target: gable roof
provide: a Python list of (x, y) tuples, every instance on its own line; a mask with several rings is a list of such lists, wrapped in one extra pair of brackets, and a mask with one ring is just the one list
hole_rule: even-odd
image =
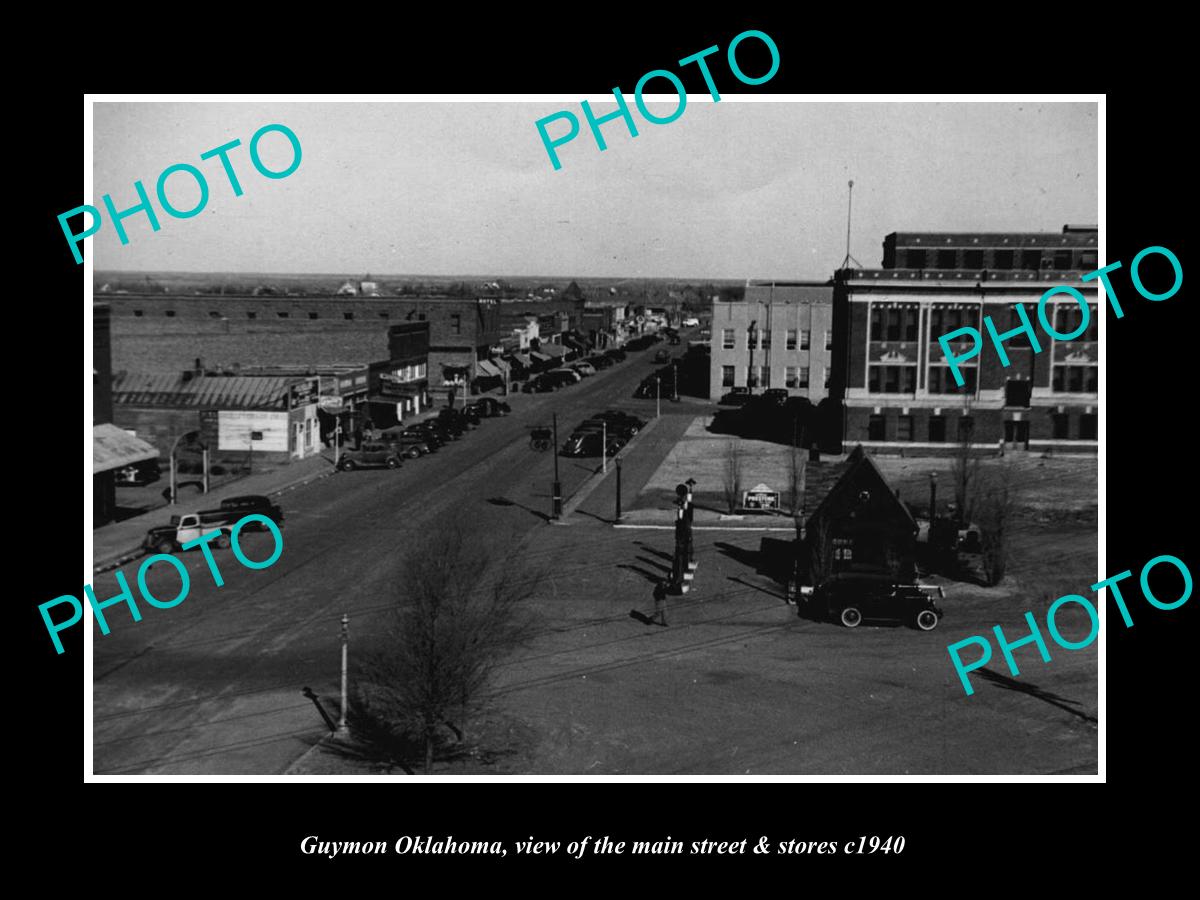
[(806, 470), (805, 510), (813, 510), (806, 518), (806, 526), (832, 506), (835, 497), (850, 484), (854, 476), (866, 473), (868, 477), (876, 481), (915, 531), (918, 526), (906, 504), (901, 502), (884, 476), (859, 443), (844, 461), (823, 466), (809, 463)]

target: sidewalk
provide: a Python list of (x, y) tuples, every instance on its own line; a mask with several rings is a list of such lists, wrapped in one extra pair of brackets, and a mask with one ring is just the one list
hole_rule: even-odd
[[(720, 531), (731, 530), (783, 532), (795, 534), (796, 528), (792, 516), (755, 513), (750, 513), (728, 516), (708, 508), (693, 507), (693, 529), (699, 531)], [(623, 512), (620, 523), (615, 523), (616, 528), (639, 529), (673, 529), (676, 517), (676, 507), (634, 509)]]

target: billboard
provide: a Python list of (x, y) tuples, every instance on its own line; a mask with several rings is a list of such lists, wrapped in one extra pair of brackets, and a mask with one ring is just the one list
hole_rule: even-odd
[(256, 451), (289, 452), (289, 417), (287, 412), (249, 410), (245, 411), (221, 411), (217, 412), (218, 432), (218, 450), (245, 451), (252, 449)]

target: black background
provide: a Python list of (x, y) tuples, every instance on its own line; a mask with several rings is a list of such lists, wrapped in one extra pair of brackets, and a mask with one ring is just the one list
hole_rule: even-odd
[[(996, 875), (1013, 888), (1030, 858), (1055, 859), (1063, 870), (1096, 869), (1095, 852), (1112, 840), (1163, 858), (1174, 830), (1148, 812), (1129, 819), (1131, 806), (1171, 797), (1188, 778), (1187, 667), (1196, 603), (1163, 613), (1142, 601), (1135, 579), (1146, 559), (1169, 552), (1194, 565), (1194, 528), (1183, 520), (1195, 500), (1191, 467), (1194, 378), (1184, 370), (1195, 328), (1183, 291), (1161, 304), (1137, 297), (1128, 279), (1128, 261), (1145, 246), (1166, 245), (1187, 266), (1184, 241), (1190, 149), (1179, 130), (1185, 102), (1150, 45), (1104, 52), (1081, 31), (1048, 45), (1033, 31), (993, 34), (965, 22), (963, 32), (899, 34), (885, 21), (723, 15), (653, 26), (614, 7), (606, 22), (584, 25), (560, 18), (482, 23), (468, 14), (453, 27), (397, 21), (394, 39), (352, 28), (304, 37), (322, 46), (317, 54), (300, 53), (295, 33), (242, 28), (196, 58), (130, 61), (88, 71), (89, 90), (163, 92), (260, 91), (604, 93), (619, 85), (628, 98), (639, 76), (713, 44), (722, 46), (710, 65), (721, 93), (1107, 91), (1107, 259), (1126, 263), (1112, 278), (1127, 316), (1106, 323), (1107, 571), (1134, 570), (1126, 594), (1136, 625), (1126, 630), (1110, 604), (1107, 633), (1107, 786), (932, 784), (427, 784), (412, 778), (375, 784), (205, 785), (83, 785), (82, 628), (63, 636), (68, 652), (56, 657), (35, 606), (47, 598), (80, 591), (80, 555), (72, 538), (79, 507), (80, 321), (83, 276), (61, 234), (55, 215), (80, 204), (83, 93), (64, 79), (24, 104), (21, 133), (35, 135), (15, 187), (25, 192), (15, 224), (34, 230), (9, 245), (34, 251), (37, 268), (12, 267), (11, 306), (9, 371), (27, 373), (11, 401), (34, 430), (10, 437), (20, 458), (9, 482), (27, 485), (21, 557), (9, 564), (22, 588), (9, 604), (23, 621), (28, 663), (11, 693), (11, 777), (37, 788), (25, 809), (46, 850), (81, 832), (84, 858), (105, 857), (110, 878), (127, 866), (144, 873), (168, 864), (189, 883), (223, 882), (229, 872), (354, 889), (367, 871), (413, 887), (403, 876), (424, 871), (444, 890), (458, 890), (469, 876), (533, 875), (579, 870), (592, 879), (613, 870), (706, 878), (721, 869), (797, 878), (841, 874), (881, 884), (901, 872), (940, 889), (948, 871)], [(558, 857), (490, 859), (411, 855), (326, 861), (299, 853), (299, 841), (310, 833), (328, 840), (393, 840), (404, 834), (483, 840), (566, 840), (608, 834), (616, 840), (697, 839), (850, 840), (863, 835), (906, 835), (901, 856), (588, 857), (580, 863)], [(773, 81), (755, 88), (735, 83), (722, 58), (732, 36), (754, 27), (775, 39), (783, 62)], [(767, 69), (752, 40), (739, 47), (739, 60), (750, 75)], [(691, 91), (703, 90), (691, 65), (682, 75)], [(1093, 73), (1090, 61), (1104, 58), (1106, 71)]]

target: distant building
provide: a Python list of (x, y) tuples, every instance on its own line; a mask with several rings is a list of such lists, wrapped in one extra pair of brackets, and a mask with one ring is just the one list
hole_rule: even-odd
[(743, 299), (713, 301), (711, 330), (710, 397), (717, 398), (734, 387), (747, 387), (754, 393), (767, 389), (786, 389), (789, 395), (810, 398), (814, 403), (829, 394), (833, 344), (833, 282), (760, 282), (752, 281), (747, 285)]
[(358, 290), (352, 282), (346, 282), (338, 288), (336, 295), (341, 296), (354, 296), (358, 294)]
[[(845, 401), (844, 440), (877, 449), (934, 448), (966, 438), (976, 444), (996, 446), (1000, 441), (1011, 449), (1096, 451), (1098, 402), (1098, 318), (1096, 282), (1080, 282), (1081, 275), (1097, 267), (1097, 229), (1070, 225), (1060, 233), (894, 233), (885, 237), (882, 269), (848, 269), (836, 273), (835, 320), (839, 336), (835, 346), (836, 395)], [(1089, 324), (1079, 337), (1064, 342), (1048, 335), (1038, 326), (1037, 305), (1045, 290), (1059, 284), (1071, 285), (1087, 299)], [(958, 388), (937, 338), (963, 326), (970, 326), (983, 335), (980, 355), (961, 365), (965, 384)], [(1023, 304), (1043, 349), (1035, 354), (1027, 336), (1019, 334), (1003, 343), (1011, 364), (1003, 367), (982, 321), (988, 315), (1000, 334), (1022, 325), (1014, 307)], [(1048, 315), (1058, 334), (1075, 332), (1084, 314), (1077, 300), (1062, 294), (1048, 303)]]

